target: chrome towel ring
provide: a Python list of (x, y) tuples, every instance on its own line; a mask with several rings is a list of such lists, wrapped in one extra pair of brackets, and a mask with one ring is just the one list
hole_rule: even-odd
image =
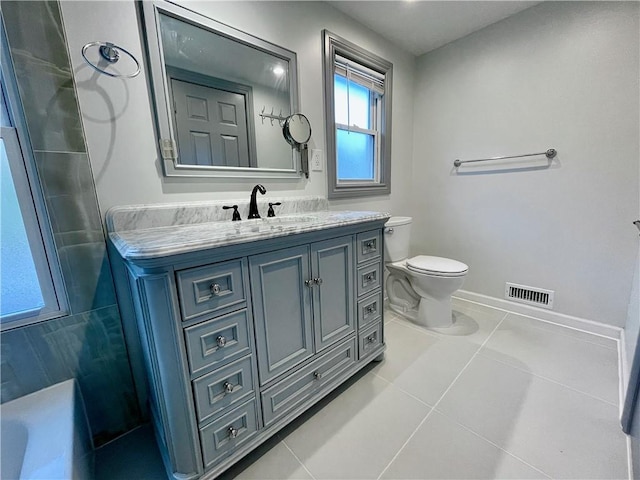
[[(109, 42), (103, 42), (95, 41), (84, 45), (81, 52), (84, 59), (89, 65), (97, 71), (111, 77), (118, 78), (132, 78), (136, 76), (140, 73), (140, 64), (133, 54), (132, 54), (124, 48)], [(136, 70), (132, 73), (128, 74), (114, 74), (102, 69), (90, 62), (86, 55), (87, 50), (93, 47), (99, 47), (99, 51), (101, 58), (112, 64), (114, 64), (118, 62), (120, 58), (120, 52), (123, 52), (133, 60), (136, 66)]]

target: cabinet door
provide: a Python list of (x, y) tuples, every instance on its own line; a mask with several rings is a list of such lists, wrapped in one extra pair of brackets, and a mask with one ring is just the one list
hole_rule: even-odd
[(315, 243), (311, 245), (312, 270), (313, 276), (316, 281), (313, 290), (314, 328), (316, 351), (319, 351), (354, 331), (354, 306), (353, 299), (354, 295), (353, 272), (353, 236), (345, 236)]
[(313, 355), (313, 336), (311, 314), (311, 286), (304, 283), (312, 278), (309, 266), (309, 246), (301, 246), (253, 256), (249, 258), (251, 287), (256, 331), (258, 366), (261, 385)]

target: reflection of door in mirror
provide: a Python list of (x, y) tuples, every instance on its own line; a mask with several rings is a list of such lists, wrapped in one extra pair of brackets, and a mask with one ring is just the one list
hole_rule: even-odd
[(162, 165), (167, 176), (198, 176), (288, 178), (298, 178), (298, 154), (283, 139), (280, 121), (264, 114), (269, 113), (277, 117), (287, 117), (298, 108), (296, 53), (225, 25), (192, 10), (164, 1), (139, 1), (143, 12), (156, 117)]
[(181, 163), (187, 165), (238, 167), (256, 167), (255, 146), (251, 113), (252, 109), (252, 93), (250, 87), (206, 76), (194, 75), (190, 72), (182, 72), (178, 69), (168, 68), (167, 73), (170, 80), (171, 94), (173, 98), (174, 116), (178, 150)]

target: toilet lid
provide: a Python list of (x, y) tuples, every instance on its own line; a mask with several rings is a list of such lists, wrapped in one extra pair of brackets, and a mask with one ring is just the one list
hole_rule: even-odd
[(459, 276), (465, 274), (468, 270), (468, 266), (461, 262), (447, 258), (422, 255), (418, 255), (407, 260), (407, 269), (417, 272), (442, 276)]

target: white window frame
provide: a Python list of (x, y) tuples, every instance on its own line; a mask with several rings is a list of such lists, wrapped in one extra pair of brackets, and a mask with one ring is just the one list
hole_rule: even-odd
[(51, 226), (47, 215), (42, 192), (35, 168), (35, 163), (20, 102), (17, 86), (3, 30), (1, 33), (3, 42), (0, 79), (2, 100), (7, 113), (3, 113), (3, 123), (7, 123), (7, 115), (10, 124), (0, 126), (0, 134), (3, 140), (14, 184), (44, 303), (42, 308), (6, 315), (0, 318), (0, 331), (7, 330), (63, 316), (68, 314), (68, 304), (60, 267), (55, 248)]
[[(380, 181), (381, 175), (380, 170), (381, 166), (380, 135), (381, 115), (382, 103), (380, 95), (372, 90), (369, 86), (347, 75), (346, 78), (348, 82), (357, 83), (369, 89), (370, 93), (370, 116), (369, 123), (372, 128), (362, 128), (354, 124), (351, 125), (335, 122), (336, 133), (339, 130), (361, 133), (373, 136), (374, 146), (374, 154), (373, 163), (374, 175), (372, 180), (354, 179), (341, 179), (336, 175), (336, 181), (339, 186), (348, 186), (377, 185)], [(335, 76), (334, 78), (334, 89), (335, 87)], [(342, 73), (334, 72), (337, 75)], [(337, 171), (337, 163), (336, 165), (336, 173)]]
[[(323, 34), (323, 47), (324, 83), (327, 154), (328, 198), (342, 198), (390, 194), (391, 184), (391, 113), (392, 73), (393, 67), (391, 63), (324, 29)], [(346, 179), (338, 179), (337, 158), (337, 129), (374, 135), (374, 180)], [(371, 129), (366, 129), (351, 125), (340, 124), (335, 121), (335, 73), (346, 77), (350, 81), (363, 85), (372, 91), (371, 98)], [(341, 65), (348, 63), (354, 70), (336, 67), (336, 61)], [(369, 84), (368, 79), (373, 80), (378, 87), (373, 89)], [(354, 75), (348, 75), (352, 70)]]

